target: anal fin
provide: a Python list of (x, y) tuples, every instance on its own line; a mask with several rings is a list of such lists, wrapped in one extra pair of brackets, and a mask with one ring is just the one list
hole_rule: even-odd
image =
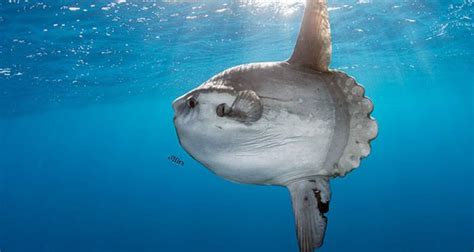
[(317, 248), (321, 247), (325, 235), (327, 223), (327, 219), (325, 215), (329, 209), (330, 194), (329, 179), (328, 177), (314, 177), (316, 178), (302, 180), (293, 182), (287, 186), (290, 192), (292, 200), (292, 204), (294, 213), (299, 247), (301, 252), (312, 252)]

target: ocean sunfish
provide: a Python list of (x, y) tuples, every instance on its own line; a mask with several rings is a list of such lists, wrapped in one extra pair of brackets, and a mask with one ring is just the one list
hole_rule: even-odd
[(280, 62), (254, 63), (237, 66), (221, 72), (201, 85), (175, 100), (172, 105), (175, 113), (174, 122), (180, 144), (195, 159), (217, 175), (235, 182), (249, 184), (286, 186), (290, 192), (296, 225), (296, 230), (300, 252), (309, 252), (321, 246), (324, 238), (331, 194), (329, 179), (344, 175), (359, 166), (361, 159), (370, 154), (370, 141), (376, 137), (378, 129), (376, 122), (370, 115), (373, 109), (372, 102), (364, 96), (364, 89), (351, 77), (340, 71), (328, 70), (332, 51), (327, 6), (327, 0), (307, 0), (304, 16), (295, 48), (290, 59)]

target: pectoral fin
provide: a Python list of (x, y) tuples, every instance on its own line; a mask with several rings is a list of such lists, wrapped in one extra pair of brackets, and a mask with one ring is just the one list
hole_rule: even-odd
[(258, 120), (262, 116), (263, 108), (261, 101), (259, 97), (254, 91), (250, 90), (239, 91), (238, 95), (230, 108), (229, 116), (239, 121), (247, 123), (254, 122)]
[(330, 193), (329, 182), (329, 178), (325, 177), (317, 177), (313, 179), (297, 181), (288, 185), (292, 200), (292, 204), (294, 213), (299, 247), (301, 252), (312, 252), (321, 246), (323, 242), (326, 230), (327, 223), (327, 219), (325, 215), (329, 210)]
[(327, 4), (327, 0), (307, 0), (305, 11), (296, 45), (292, 55), (288, 62), (295, 65), (310, 68), (314, 70), (324, 72), (328, 71), (332, 53), (330, 28)]

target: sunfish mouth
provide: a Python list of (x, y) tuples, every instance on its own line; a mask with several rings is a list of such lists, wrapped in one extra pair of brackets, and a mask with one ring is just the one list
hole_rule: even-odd
[(172, 102), (172, 106), (174, 113), (174, 118), (176, 118), (176, 117), (180, 112), (183, 108), (182, 109), (183, 105), (183, 101), (182, 100), (183, 96), (177, 98)]

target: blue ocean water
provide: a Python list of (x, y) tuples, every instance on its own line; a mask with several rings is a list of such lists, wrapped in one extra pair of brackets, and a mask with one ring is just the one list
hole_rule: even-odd
[[(179, 146), (172, 123), (171, 101), (215, 74), (234, 65), (251, 62), (284, 60), (292, 53), (304, 7), (302, 0), (182, 1), (68, 1), (0, 0), (0, 252), (85, 252), (212, 251), (298, 251), (290, 199), (285, 188), (233, 184), (213, 175), (186, 154)], [(375, 106), (374, 116), (379, 124), (379, 136), (373, 143), (372, 154), (349, 176), (332, 180), (332, 198), (328, 229), (322, 251), (474, 251), (473, 92), (474, 38), (473, 1), (411, 0), (396, 1), (348, 0), (329, 0), (333, 40), (333, 68), (344, 70), (364, 85)], [(168, 157), (174, 155), (184, 162), (183, 167), (170, 162)]]

